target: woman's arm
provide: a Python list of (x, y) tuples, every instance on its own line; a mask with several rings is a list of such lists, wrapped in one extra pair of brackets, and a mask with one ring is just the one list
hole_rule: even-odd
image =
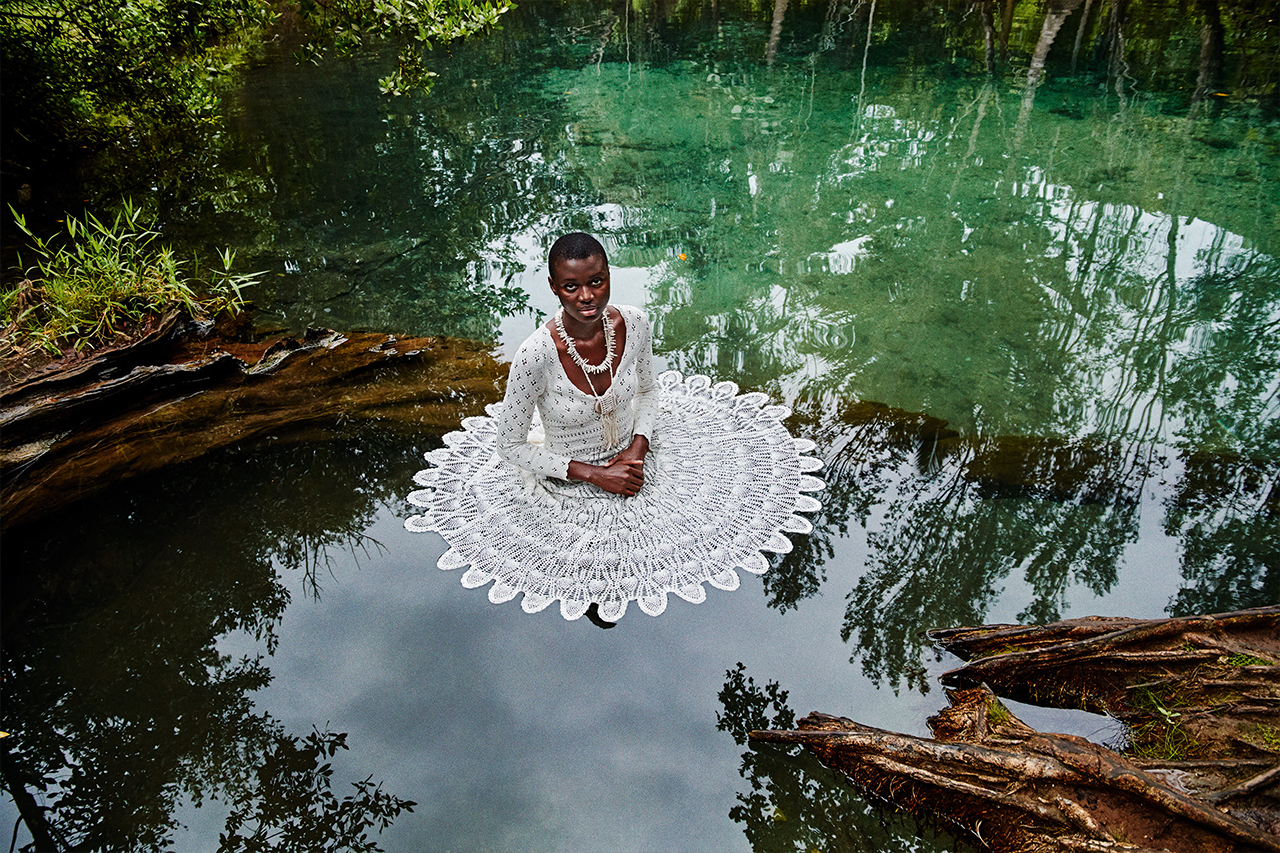
[(634, 495), (644, 484), (643, 465), (657, 417), (658, 397), (652, 362), (652, 328), (644, 314), (637, 309), (630, 309), (623, 317), (629, 319), (627, 348), (636, 347), (637, 392), (634, 399), (635, 423), (633, 438), (629, 446), (603, 467), (589, 465), (577, 470), (574, 462), (569, 473), (571, 478), (593, 482), (608, 491), (629, 496)]
[(538, 401), (545, 391), (549, 380), (548, 359), (556, 358), (555, 348), (548, 335), (536, 333), (523, 343), (512, 362), (501, 414), (498, 421), (496, 449), (500, 457), (512, 465), (546, 476), (566, 478), (571, 460), (528, 441), (528, 436)]
[(633, 316), (634, 322), (629, 334), (634, 333), (637, 350), (637, 392), (635, 400), (635, 435), (646, 437), (645, 450), (656, 426), (659, 401), (653, 366), (653, 334), (652, 327), (644, 313), (637, 310)]

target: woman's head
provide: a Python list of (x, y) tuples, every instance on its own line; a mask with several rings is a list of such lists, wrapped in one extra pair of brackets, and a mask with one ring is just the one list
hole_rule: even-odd
[(610, 280), (607, 256), (603, 247), (595, 238), (583, 233), (572, 233), (563, 236), (556, 241), (548, 255), (549, 283), (552, 291), (560, 301), (566, 317), (582, 325), (591, 325), (603, 317), (610, 296)]
[(606, 266), (608, 262), (607, 254), (601, 243), (591, 235), (581, 232), (574, 232), (563, 235), (555, 241), (548, 254), (548, 263), (549, 273), (554, 277), (556, 265), (565, 260), (583, 260), (591, 257), (598, 256), (603, 259)]

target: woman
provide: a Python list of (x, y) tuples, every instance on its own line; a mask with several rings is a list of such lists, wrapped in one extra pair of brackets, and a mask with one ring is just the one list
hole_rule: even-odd
[[(609, 306), (610, 282), (607, 257), (601, 244), (586, 233), (567, 234), (555, 242), (548, 256), (549, 282), (563, 309), (524, 343), (513, 360), (499, 428), (498, 454), (509, 463), (544, 476), (587, 483), (611, 493), (628, 497), (635, 495), (644, 484), (643, 470), (655, 413), (654, 380), (652, 370), (652, 330), (639, 309)], [(527, 441), (535, 412), (540, 415), (547, 438), (545, 447)]]
[(780, 406), (765, 406), (763, 393), (738, 394), (735, 384), (669, 372), (653, 377), (651, 328), (641, 310), (609, 304), (609, 272), (606, 250), (590, 235), (575, 233), (557, 239), (548, 256), (549, 282), (562, 310), (524, 342), (513, 361), (503, 403), (489, 408), (491, 418), (466, 418), (463, 430), (445, 436), (445, 446), (426, 455), (434, 465), (414, 477), (425, 488), (408, 496), (424, 512), (405, 521), (408, 530), (439, 532), (452, 547), (437, 562), (442, 570), (472, 566), (461, 579), (469, 589), (493, 582), (488, 598), (498, 604), (523, 593), (522, 608), (536, 613), (558, 599), (564, 618), (616, 622), (633, 599), (650, 616), (664, 612), (670, 592), (696, 604), (706, 599), (703, 583), (731, 591), (740, 583), (735, 567), (762, 574), (770, 566), (760, 550), (785, 553), (792, 547), (783, 532), (808, 533), (812, 525), (794, 512), (815, 511), (821, 504), (801, 492), (822, 489), (822, 481), (803, 473), (819, 469), (821, 461), (802, 455), (815, 447), (810, 441), (793, 439), (780, 422), (790, 411)]

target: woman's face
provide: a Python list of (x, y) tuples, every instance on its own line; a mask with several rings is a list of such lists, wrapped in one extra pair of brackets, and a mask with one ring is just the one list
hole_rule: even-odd
[(560, 301), (567, 317), (581, 324), (593, 324), (602, 317), (609, 300), (610, 288), (609, 266), (603, 256), (595, 255), (584, 259), (565, 259), (558, 262), (552, 270), (549, 280), (552, 291)]

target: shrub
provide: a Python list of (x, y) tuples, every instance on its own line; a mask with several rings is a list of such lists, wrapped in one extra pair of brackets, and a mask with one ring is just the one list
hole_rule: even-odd
[(39, 259), (18, 286), (0, 296), (6, 349), (38, 346), (55, 355), (68, 348), (78, 351), (102, 345), (131, 334), (153, 318), (178, 305), (195, 318), (239, 311), (244, 305), (242, 289), (256, 281), (259, 274), (237, 275), (230, 273), (235, 254), (228, 249), (220, 255), (222, 265), (197, 292), (183, 274), (184, 262), (177, 260), (169, 247), (153, 245), (160, 234), (142, 224), (140, 212), (128, 201), (108, 225), (89, 213), (83, 221), (69, 216), (66, 220), (67, 244), (57, 248), (31, 232), (22, 216), (14, 213), (18, 227), (27, 234)]

